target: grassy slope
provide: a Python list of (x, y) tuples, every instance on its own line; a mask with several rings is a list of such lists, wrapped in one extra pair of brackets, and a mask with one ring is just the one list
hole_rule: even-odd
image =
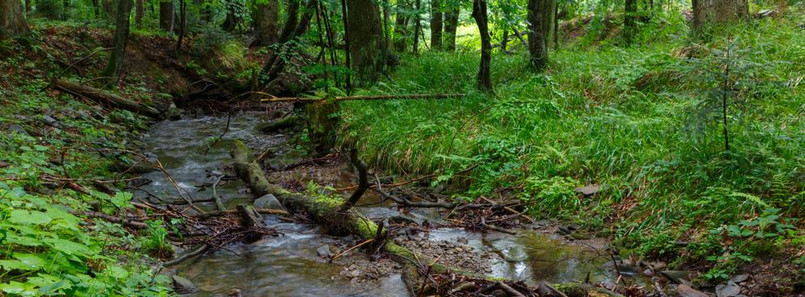
[[(724, 29), (734, 40), (717, 33), (706, 42), (689, 42), (685, 25), (679, 20), (669, 20), (670, 24), (653, 24), (643, 34), (644, 45), (628, 48), (605, 45), (568, 47), (552, 53), (550, 69), (544, 74), (529, 73), (525, 56), (494, 55), (492, 66), (496, 96), (479, 93), (473, 89), (478, 58), (476, 51), (454, 54), (427, 53), (420, 57), (408, 57), (390, 81), (364, 93), (468, 93), (466, 98), (446, 101), (356, 102), (344, 105), (341, 142), (359, 143), (364, 156), (375, 165), (412, 174), (438, 171), (446, 177), (472, 164), (481, 164), (460, 184), (468, 190), (459, 196), (504, 195), (529, 202), (532, 215), (573, 220), (599, 230), (611, 224), (618, 242), (637, 253), (676, 261), (680, 266), (699, 265), (710, 269), (707, 279), (724, 278), (746, 260), (761, 256), (769, 250), (782, 251), (789, 258), (802, 253), (803, 234), (793, 228), (803, 226), (804, 211), (798, 202), (805, 198), (805, 96), (800, 81), (805, 70), (805, 36), (795, 20), (765, 20)], [(734, 60), (739, 89), (730, 109), (732, 151), (725, 153), (717, 113), (702, 114), (701, 104), (711, 99), (707, 94), (718, 90), (719, 51), (733, 43), (739, 58)], [(602, 194), (589, 199), (579, 198), (572, 190), (589, 183), (605, 184)]]

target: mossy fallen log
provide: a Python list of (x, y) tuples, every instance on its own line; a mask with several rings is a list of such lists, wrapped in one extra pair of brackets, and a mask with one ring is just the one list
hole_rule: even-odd
[(76, 96), (87, 98), (102, 104), (109, 105), (153, 118), (158, 119), (162, 119), (163, 115), (155, 108), (129, 100), (114, 94), (107, 92), (103, 90), (83, 85), (61, 79), (57, 79), (52, 82), (52, 86), (57, 89)]

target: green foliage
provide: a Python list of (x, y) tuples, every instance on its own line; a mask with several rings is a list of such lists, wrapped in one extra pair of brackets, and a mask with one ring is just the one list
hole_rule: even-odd
[[(791, 245), (803, 236), (790, 227), (803, 225), (803, 209), (797, 203), (802, 197), (805, 175), (800, 168), (805, 158), (805, 119), (802, 115), (803, 86), (798, 82), (805, 71), (805, 38), (792, 23), (763, 20), (724, 28), (731, 38), (713, 36), (707, 42), (691, 43), (681, 13), (657, 12), (638, 39), (641, 46), (620, 49), (610, 38), (554, 51), (547, 76), (529, 73), (525, 55), (495, 56), (491, 67), (496, 95), (476, 93), (473, 85), (478, 63), (477, 53), (424, 54), (416, 58), (404, 57), (402, 66), (392, 75), (393, 80), (357, 94), (466, 93), (462, 99), (361, 102), (343, 102), (340, 143), (357, 146), (370, 164), (411, 174), (439, 173), (435, 184), (448, 184), (463, 198), (506, 193), (527, 202), (531, 214), (562, 217), (594, 227), (612, 221), (617, 242), (643, 255), (710, 264), (713, 279), (728, 274), (745, 261)], [(711, 101), (725, 89), (719, 87), (727, 63), (733, 71), (728, 78), (730, 151), (725, 153), (720, 131), (720, 122), (712, 118), (719, 111)], [(607, 185), (600, 194), (583, 199), (572, 189), (591, 183)], [(727, 60), (724, 55), (727, 48), (734, 54)], [(454, 174), (472, 166), (472, 171)]]

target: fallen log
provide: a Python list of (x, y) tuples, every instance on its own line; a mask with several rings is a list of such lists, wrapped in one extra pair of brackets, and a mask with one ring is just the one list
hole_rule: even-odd
[[(410, 95), (385, 95), (363, 96), (356, 96), (338, 97), (332, 98), (336, 101), (345, 101), (368, 100), (406, 100), (429, 99), (444, 99), (461, 98), (465, 96), (465, 94), (412, 94)], [(315, 102), (324, 101), (328, 99), (322, 98), (289, 97), (275, 97), (273, 98), (265, 98), (261, 99), (261, 102)]]
[[(340, 199), (325, 197), (314, 197), (292, 192), (269, 182), (258, 164), (250, 160), (250, 154), (244, 143), (237, 141), (235, 149), (230, 153), (234, 159), (234, 168), (237, 176), (246, 182), (255, 197), (259, 197), (269, 194), (274, 195), (285, 208), (292, 212), (306, 213), (309, 218), (322, 226), (326, 226), (331, 233), (338, 234), (353, 234), (365, 240), (376, 239), (378, 226), (370, 219), (353, 208), (342, 210), (344, 202)], [(430, 267), (430, 271), (437, 272), (443, 272), (449, 269), (422, 255), (397, 244), (391, 240), (387, 240), (382, 249), (393, 260), (403, 265), (402, 277), (410, 296), (418, 296), (419, 271), (424, 267)]]
[(155, 108), (138, 103), (100, 89), (82, 85), (61, 79), (55, 79), (51, 85), (55, 88), (73, 95), (76, 96), (90, 99), (104, 105), (109, 105), (136, 113), (148, 116), (157, 119), (162, 119), (163, 115)]

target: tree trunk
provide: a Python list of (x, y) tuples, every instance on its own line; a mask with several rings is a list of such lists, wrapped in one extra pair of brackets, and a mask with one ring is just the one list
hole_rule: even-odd
[(145, 0), (136, 0), (135, 3), (135, 25), (138, 29), (142, 27), (142, 22), (144, 15), (144, 4)]
[(529, 0), (527, 5), (529, 26), (528, 39), (528, 45), (530, 56), (530, 62), (532, 67), (536, 70), (541, 70), (546, 66), (548, 58), (546, 35), (544, 31), (545, 27), (544, 23), (548, 20), (546, 16), (548, 5), (547, 0)]
[(440, 50), (442, 45), (443, 16), (440, 0), (431, 0), (431, 20), (430, 24), (431, 36), (431, 48), (435, 50)]
[[(25, 0), (25, 14), (27, 14), (31, 12), (32, 4), (32, 0)], [(3, 10), (6, 11), (8, 10)]]
[(255, 28), (255, 41), (254, 45), (259, 46), (266, 46), (271, 45), (277, 42), (279, 24), (278, 26), (279, 4), (279, 0), (269, 0), (267, 1), (260, 1), (256, 6), (253, 12), (254, 30)]
[(116, 19), (117, 9), (119, 9), (119, 3), (116, 3), (120, 1), (121, 0), (101, 0), (101, 7), (103, 15), (103, 19), (110, 22), (116, 22)]
[(626, 43), (629, 46), (633, 44), (634, 35), (636, 34), (636, 24), (635, 19), (637, 11), (637, 5), (636, 0), (625, 0), (624, 26), (623, 31), (623, 36)]
[(445, 13), (444, 41), (444, 45), (445, 50), (451, 52), (455, 51), (456, 47), (456, 38), (458, 25), (459, 21), (460, 11), (459, 5)]
[(700, 28), (704, 25), (709, 24), (724, 24), (734, 22), (749, 17), (748, 4), (748, 0), (693, 0), (693, 28)]
[[(545, 28), (546, 48), (549, 41), (554, 39), (553, 37), (556, 33), (557, 29), (554, 25), (556, 16), (555, 12), (557, 5), (557, 0), (547, 0), (546, 9), (545, 15), (546, 19), (544, 24)], [(629, 1), (637, 1), (635, 0), (626, 0)]]
[(174, 12), (174, 4), (172, 0), (166, 1), (161, 1), (159, 7), (159, 25), (162, 30), (171, 32), (172, 27), (173, 18)]
[(413, 44), (413, 53), (416, 54), (418, 53), (419, 45), (419, 36), (421, 32), (421, 17), (419, 11), (420, 13), (421, 5), (421, 0), (415, 0), (415, 9), (416, 13), (414, 21), (415, 21), (413, 39), (414, 37)]
[(0, 0), (0, 39), (4, 39), (28, 33), (29, 29), (23, 13), (22, 3), (18, 0)]
[(404, 52), (406, 47), (407, 40), (410, 36), (409, 23), (410, 18), (407, 11), (410, 9), (410, 2), (405, 0), (399, 0), (397, 6), (397, 11), (395, 23), (394, 28), (394, 48), (399, 52)]
[(242, 19), (238, 16), (238, 12), (243, 10), (242, 4), (237, 0), (226, 0), (225, 5), (227, 14), (226, 15), (225, 20), (222, 24), (222, 29), (228, 32), (232, 32), (236, 30), (237, 27), (240, 23)]
[(300, 0), (288, 0), (288, 6), (286, 9), (286, 14), (287, 16), (283, 26), (282, 31), (280, 35), (280, 42), (286, 42), (290, 40), (298, 24), (299, 20), (299, 14)]
[(78, 97), (88, 98), (105, 106), (109, 106), (109, 105), (135, 113), (145, 115), (157, 119), (162, 119), (163, 115), (155, 108), (132, 101), (111, 93), (95, 88), (60, 79), (55, 79), (52, 84), (54, 88), (60, 90)]
[(487, 5), (486, 0), (474, 0), (472, 15), (475, 20), (480, 32), (482, 45), (481, 52), (481, 58), (478, 76), (477, 79), (478, 87), (483, 90), (490, 91), (492, 90), (491, 76), (490, 71), (491, 57), (492, 49), (491, 40), (488, 29), (488, 24)]
[(37, 3), (36, 10), (37, 14), (45, 18), (53, 20), (60, 20), (63, 12), (62, 8), (62, 4), (57, 0), (42, 0)]
[(179, 28), (178, 39), (177, 44), (175, 49), (177, 52), (181, 50), (181, 48), (185, 34), (186, 26), (186, 22), (187, 12), (186, 7), (187, 5), (186, 0), (179, 0), (180, 4), (180, 15)]
[(104, 76), (109, 77), (111, 82), (117, 82), (119, 79), (125, 63), (125, 58), (127, 42), (128, 41), (130, 21), (129, 21), (132, 8), (132, 0), (118, 0), (116, 23), (114, 38), (114, 49), (106, 68), (103, 73)]
[(347, 17), (348, 21), (347, 28), (350, 38), (350, 49), (349, 54), (351, 59), (353, 71), (357, 74), (358, 81), (369, 83), (375, 82), (379, 77), (385, 57), (383, 50), (382, 41), (383, 37), (379, 9), (373, 0), (347, 0)]

